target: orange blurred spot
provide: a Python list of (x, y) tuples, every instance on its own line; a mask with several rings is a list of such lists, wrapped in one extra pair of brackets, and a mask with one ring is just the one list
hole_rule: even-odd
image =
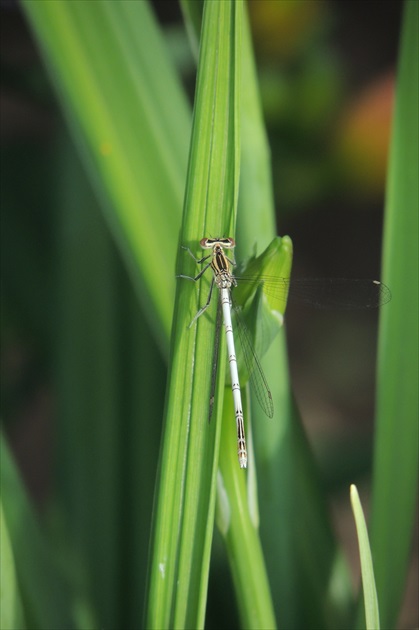
[(373, 195), (382, 195), (384, 190), (386, 175), (391, 126), (392, 111), (394, 91), (394, 73), (382, 77), (369, 86), (353, 101), (349, 105), (343, 114), (337, 134), (337, 149), (343, 165), (345, 179), (354, 185)]

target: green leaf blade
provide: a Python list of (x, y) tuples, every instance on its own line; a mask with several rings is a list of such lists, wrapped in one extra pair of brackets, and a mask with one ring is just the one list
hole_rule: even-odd
[[(150, 568), (148, 626), (153, 628), (176, 627), (202, 627), (204, 622), (210, 551), (213, 529), (220, 421), (215, 416), (209, 426), (208, 418), (211, 372), (210, 358), (213, 352), (214, 327), (211, 321), (217, 296), (207, 313), (189, 329), (188, 325), (198, 309), (207, 300), (208, 280), (202, 279), (199, 285), (179, 279), (174, 318), (164, 441), (162, 448), (158, 504), (154, 529), (154, 544)], [(199, 257), (198, 244), (202, 237), (212, 235), (232, 235), (238, 186), (237, 85), (239, 75), (237, 50), (240, 46), (241, 2), (205, 3), (188, 173), (185, 197), (181, 244), (189, 247)], [(185, 250), (179, 250), (178, 268), (181, 273), (194, 277), (199, 270)], [(217, 408), (222, 398), (224, 368), (220, 368)]]
[[(253, 452), (251, 433), (247, 434), (250, 459), (247, 473), (239, 468), (237, 460), (237, 438), (234, 420), (234, 409), (231, 396), (226, 392), (224, 403), (220, 456), (219, 482), (223, 489), (223, 493), (219, 492), (218, 498), (219, 528), (224, 538), (229, 558), (237, 599), (237, 605), (242, 627), (256, 629), (260, 628), (273, 629), (277, 627), (274, 613), (271, 593), (258, 531), (257, 506), (252, 503), (253, 485), (256, 481), (255, 477)], [(221, 519), (221, 513), (228, 514), (228, 518)], [(244, 411), (249, 409), (245, 404)]]
[(22, 615), (27, 626), (31, 628), (52, 628), (61, 629), (78, 626), (68, 585), (58, 569), (58, 565), (41, 531), (30, 506), (5, 439), (2, 432), (0, 438), (0, 452), (3, 512), (9, 535), (10, 544), (14, 557), (14, 562), (22, 606), (22, 609), (16, 599), (17, 608), (13, 611), (22, 622)]
[(175, 285), (172, 271), (176, 253), (176, 237), (180, 220), (190, 124), (190, 116), (185, 96), (169, 62), (147, 3), (110, 3), (100, 0), (94, 3), (64, 2), (55, 3), (25, 2), (24, 8), (39, 41), (69, 122), (86, 165), (94, 182), (110, 227), (125, 259), (152, 327), (156, 331), (163, 351), (167, 353)]
[(368, 537), (368, 533), (364, 515), (356, 486), (352, 485), (350, 489), (350, 495), (352, 507), (356, 525), (360, 558), (361, 562), (361, 569), (365, 608), (366, 626), (367, 630), (379, 630), (380, 626), (378, 602), (374, 576), (373, 564)]
[(371, 542), (382, 626), (386, 628), (395, 626), (404, 589), (417, 494), (418, 472), (418, 384), (419, 380), (418, 357), (418, 291), (419, 281), (418, 264), (419, 256), (418, 233), (419, 197), (418, 185), (419, 159), (418, 104), (417, 95), (419, 90), (418, 45), (419, 6), (417, 2), (406, 2), (403, 23), (397, 81), (397, 88), (389, 166), (384, 233), (383, 279), (392, 292), (392, 301), (381, 310), (380, 319), (377, 387), (377, 431), (374, 456), (373, 495), (371, 522)]

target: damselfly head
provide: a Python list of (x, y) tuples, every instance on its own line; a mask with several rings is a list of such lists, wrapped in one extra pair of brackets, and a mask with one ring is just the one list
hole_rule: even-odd
[(235, 240), (229, 237), (215, 238), (210, 238), (206, 237), (200, 240), (200, 244), (201, 248), (208, 249), (212, 249), (217, 245), (227, 249), (231, 249), (235, 247)]

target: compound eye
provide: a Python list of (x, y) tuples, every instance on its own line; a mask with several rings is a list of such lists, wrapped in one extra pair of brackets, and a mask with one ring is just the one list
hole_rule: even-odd
[(215, 245), (220, 246), (226, 248), (235, 248), (235, 240), (229, 237), (221, 238), (210, 238), (206, 237), (200, 240), (200, 244), (201, 248), (208, 249), (214, 248)]

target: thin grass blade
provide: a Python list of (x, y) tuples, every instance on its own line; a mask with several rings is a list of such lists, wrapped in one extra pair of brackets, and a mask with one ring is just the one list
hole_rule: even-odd
[(0, 627), (4, 629), (17, 630), (25, 630), (27, 626), (24, 621), (22, 604), (20, 591), (17, 579), (16, 569), (11, 542), (2, 504), (0, 504), (0, 547), (2, 560), (0, 568), (0, 580), (1, 584), (0, 603)]
[(380, 626), (378, 602), (374, 576), (373, 564), (368, 537), (368, 533), (364, 515), (356, 485), (351, 485), (350, 492), (351, 503), (356, 525), (361, 566), (362, 582), (363, 586), (365, 613), (367, 630), (379, 630)]

